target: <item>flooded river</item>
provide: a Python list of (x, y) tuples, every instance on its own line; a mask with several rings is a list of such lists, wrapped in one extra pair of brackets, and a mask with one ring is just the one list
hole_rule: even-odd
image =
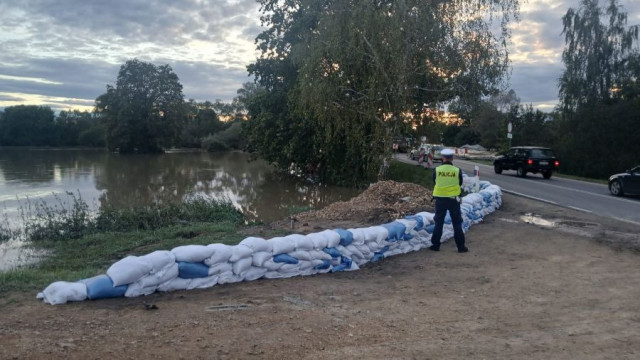
[[(106, 204), (121, 207), (128, 207), (162, 202), (179, 202), (190, 196), (198, 195), (230, 200), (248, 219), (269, 222), (288, 217), (291, 212), (302, 207), (321, 208), (332, 202), (347, 200), (360, 193), (355, 189), (304, 183), (279, 174), (263, 160), (251, 160), (248, 154), (240, 152), (210, 153), (202, 152), (171, 152), (163, 154), (144, 154), (122, 155), (109, 153), (103, 150), (72, 149), (0, 148), (0, 207), (4, 219), (19, 221), (21, 209), (25, 209), (29, 202), (44, 201), (51, 204), (69, 199), (65, 192), (78, 193), (93, 211)], [(9, 242), (0, 245), (0, 271), (12, 262), (20, 252), (20, 244)]]

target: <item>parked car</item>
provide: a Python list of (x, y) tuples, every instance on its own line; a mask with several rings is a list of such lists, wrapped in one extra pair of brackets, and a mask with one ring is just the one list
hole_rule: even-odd
[(437, 161), (442, 162), (441, 149), (442, 151), (445, 147), (442, 145), (430, 145), (430, 150), (433, 149), (433, 161), (435, 162)]
[(608, 184), (611, 194), (617, 196), (621, 196), (627, 194), (631, 194), (640, 195), (640, 165), (625, 171), (627, 172), (613, 175), (609, 178)]
[(427, 144), (423, 144), (418, 147), (418, 148), (410, 150), (409, 157), (412, 160), (419, 160), (420, 153), (421, 149), (425, 155), (428, 154), (428, 149), (429, 149)]
[(516, 170), (519, 177), (526, 177), (527, 173), (541, 173), (545, 179), (551, 178), (553, 171), (557, 170), (560, 164), (552, 149), (543, 147), (529, 146), (521, 146), (517, 147), (512, 147), (505, 155), (497, 157), (494, 161), (494, 173), (500, 174), (505, 170)]

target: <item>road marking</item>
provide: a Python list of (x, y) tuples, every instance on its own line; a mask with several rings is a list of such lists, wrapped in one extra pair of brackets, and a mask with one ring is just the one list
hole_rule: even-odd
[(567, 206), (567, 207), (572, 209), (580, 211), (589, 213), (593, 213), (592, 211), (585, 209), (572, 206), (568, 205)]
[[(543, 186), (549, 186), (564, 190), (569, 190), (589, 195), (591, 195), (612, 200), (616, 200), (638, 205), (639, 203), (636, 201), (618, 197), (614, 197), (611, 195), (605, 195), (588, 191), (576, 189), (569, 187), (556, 185), (546, 182), (535, 182)], [(607, 186), (603, 184), (595, 184), (578, 180), (561, 178), (557, 178), (562, 181), (569, 180), (576, 182), (584, 183), (590, 185), (598, 185), (607, 188)], [(526, 179), (526, 178), (522, 180), (529, 181), (535, 181), (532, 179)], [(488, 165), (481, 164), (481, 165), (488, 166)], [(470, 164), (475, 164), (474, 162)]]
[(559, 203), (541, 198), (536, 197), (521, 193), (510, 190), (507, 190), (503, 188), (501, 188), (503, 192), (504, 192), (519, 196), (535, 200), (554, 205), (562, 206)]

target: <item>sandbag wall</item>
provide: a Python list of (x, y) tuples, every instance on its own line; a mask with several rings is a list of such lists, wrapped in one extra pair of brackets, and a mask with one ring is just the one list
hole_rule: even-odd
[[(111, 265), (105, 274), (75, 282), (55, 281), (36, 296), (51, 305), (75, 301), (125, 296), (132, 297), (151, 294), (156, 291), (170, 291), (206, 288), (220, 284), (255, 280), (261, 278), (285, 278), (294, 276), (343, 271), (352, 271), (369, 262), (375, 262), (387, 257), (419, 250), (431, 245), (430, 239), (434, 228), (433, 213), (422, 212), (385, 224), (363, 228), (326, 230), (306, 235), (295, 234), (269, 239), (249, 237), (234, 246), (221, 244), (179, 246), (169, 251), (156, 251), (143, 256), (129, 256)], [(483, 180), (479, 185), (480, 192), (471, 193), (462, 198), (463, 230), (467, 231), (471, 225), (480, 222), (484, 216), (496, 210), (501, 204), (501, 189)], [(450, 217), (446, 216), (442, 242), (454, 236)], [(465, 177), (463, 188), (468, 191), (474, 187), (473, 178)]]

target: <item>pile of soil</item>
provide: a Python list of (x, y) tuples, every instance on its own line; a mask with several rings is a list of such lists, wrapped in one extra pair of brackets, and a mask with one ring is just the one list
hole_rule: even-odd
[(410, 215), (425, 211), (433, 212), (435, 204), (431, 202), (432, 191), (420, 185), (409, 183), (402, 183), (389, 180), (375, 183), (362, 193), (348, 201), (336, 202), (320, 210), (313, 210), (296, 214), (290, 219), (275, 222), (271, 224), (271, 228), (290, 228), (293, 219), (293, 229), (303, 232), (329, 228), (368, 226), (386, 223)]

